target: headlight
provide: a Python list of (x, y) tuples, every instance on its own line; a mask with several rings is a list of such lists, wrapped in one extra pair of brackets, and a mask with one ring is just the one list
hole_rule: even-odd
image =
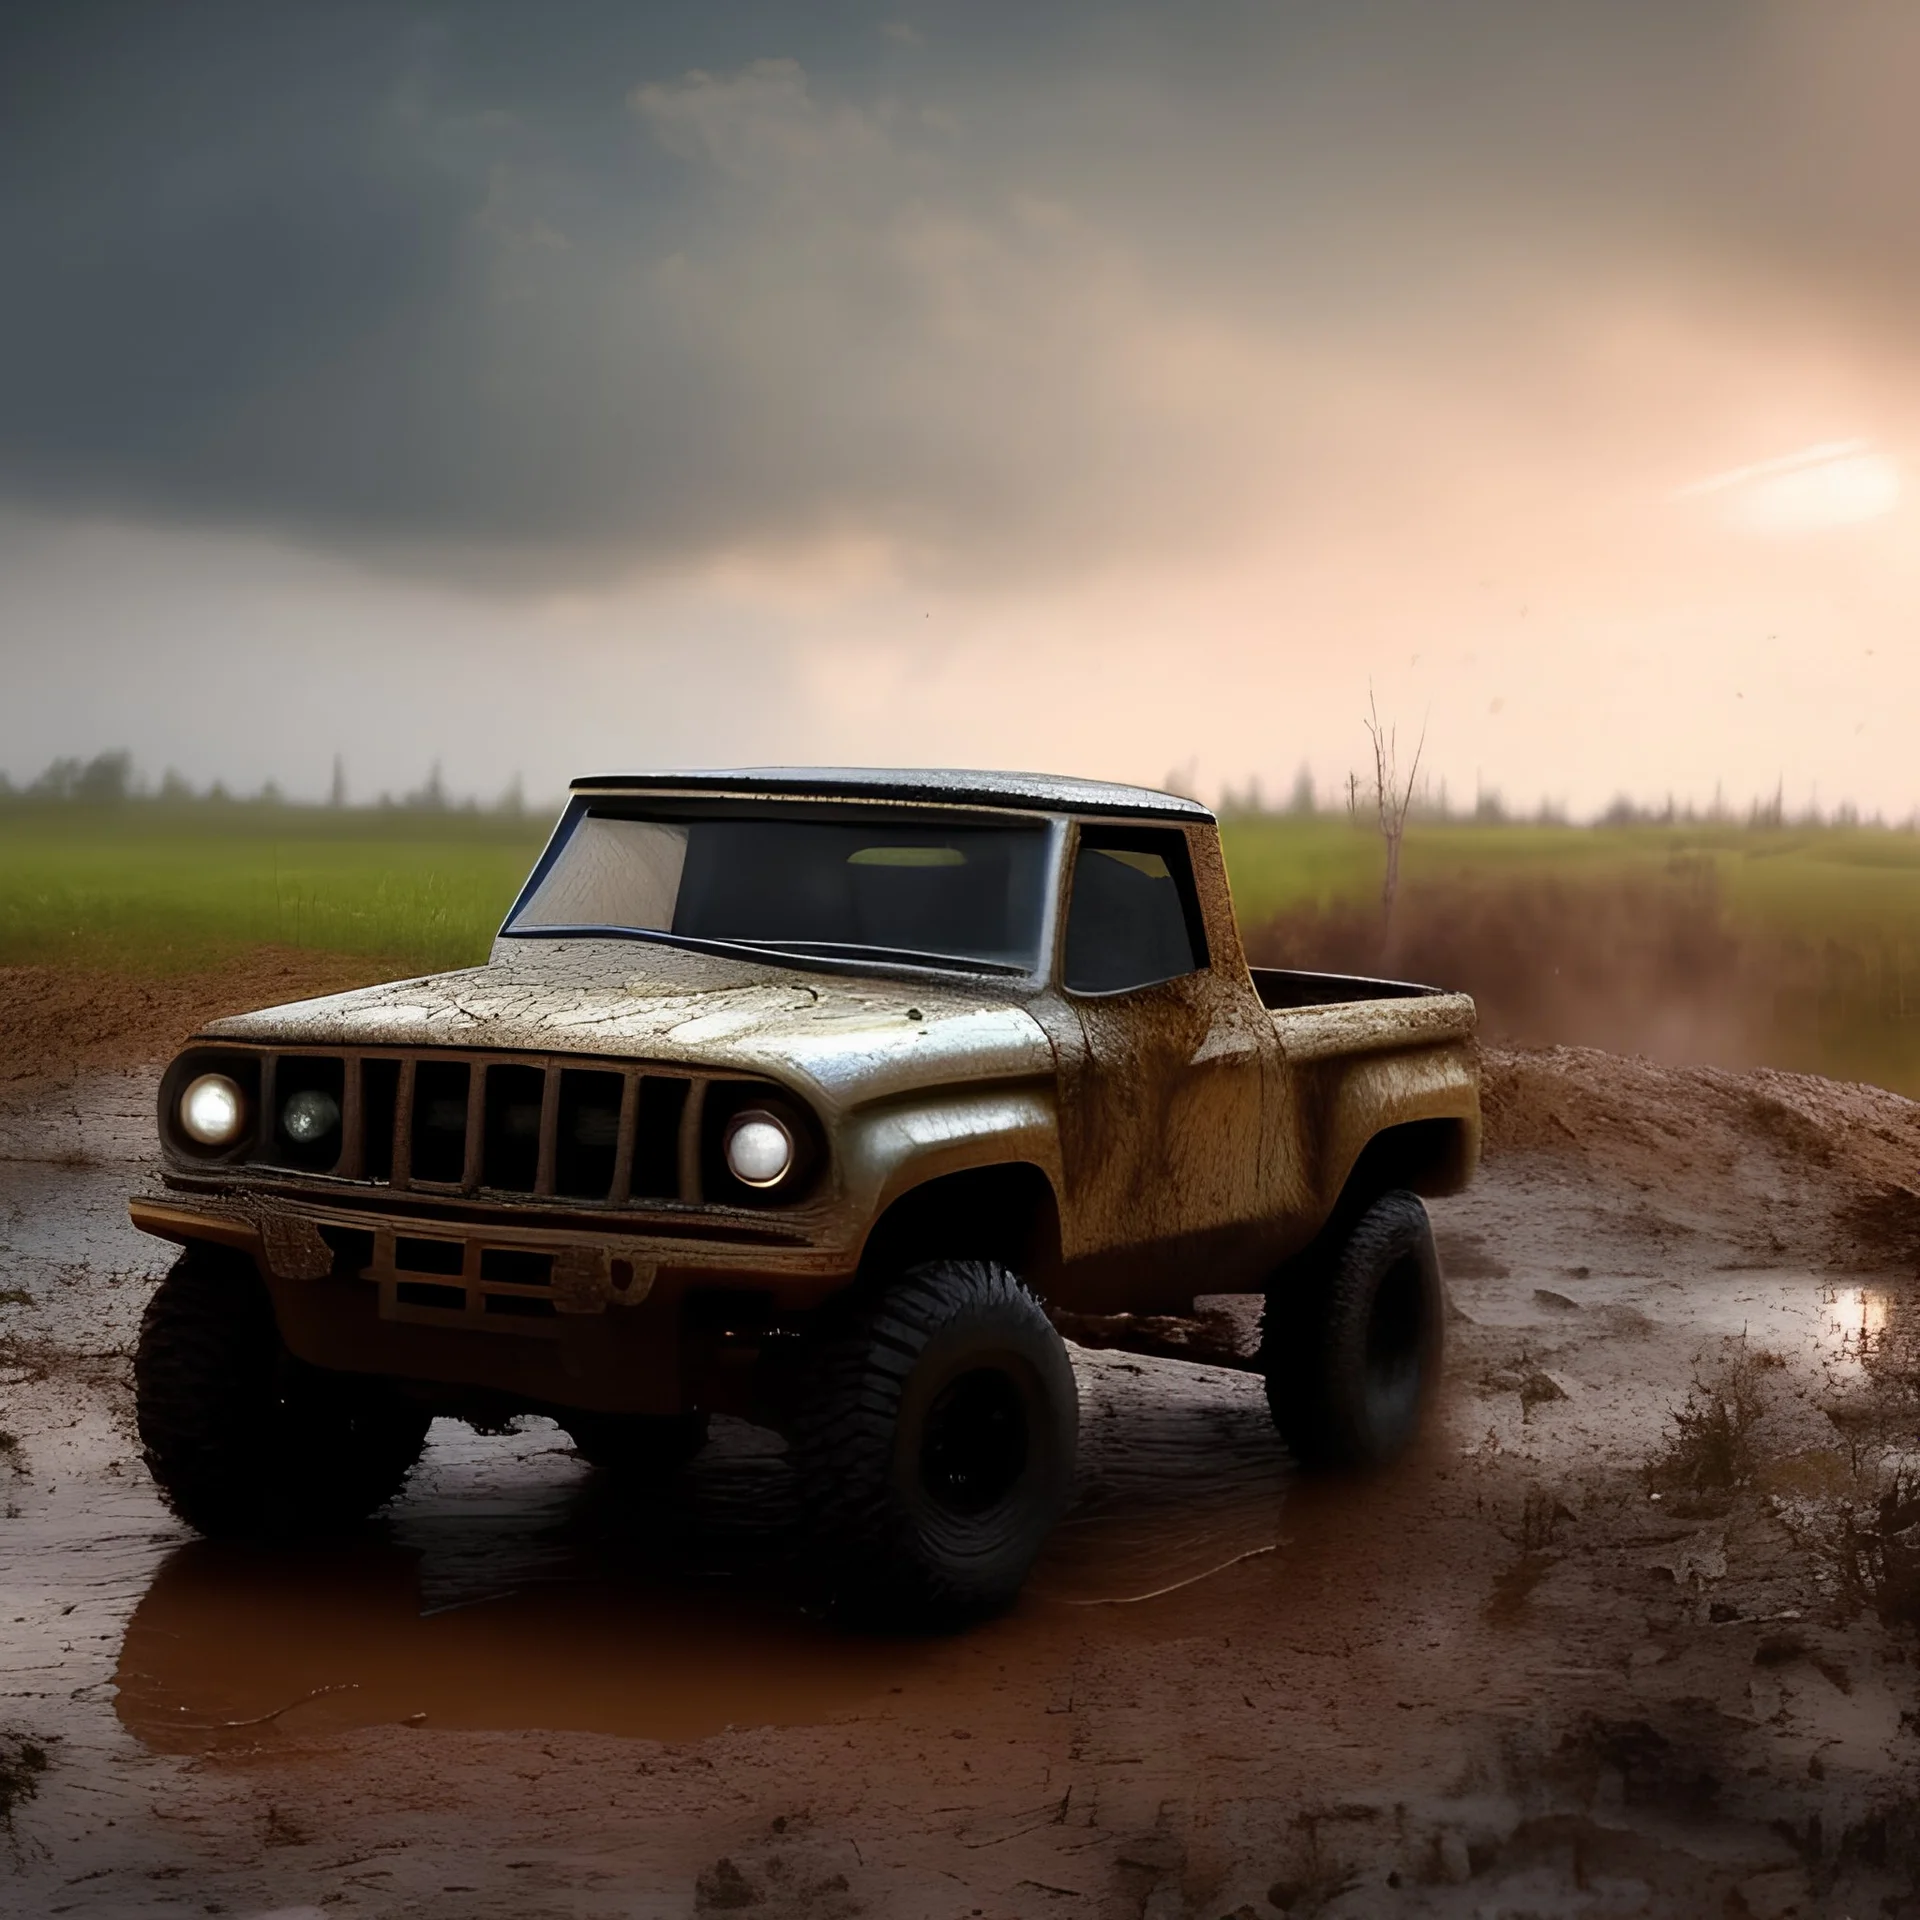
[(182, 1093), (179, 1108), (180, 1123), (192, 1140), (210, 1147), (230, 1146), (241, 1134), (245, 1121), (245, 1100), (240, 1088), (233, 1080), (222, 1074), (204, 1074), (194, 1079)]
[(325, 1090), (311, 1088), (294, 1093), (287, 1101), (282, 1111), (282, 1126), (288, 1138), (299, 1145), (311, 1145), (322, 1140), (338, 1126), (340, 1119), (339, 1102)]
[(753, 1109), (737, 1114), (727, 1125), (724, 1142), (725, 1161), (732, 1175), (746, 1186), (761, 1189), (772, 1188), (784, 1180), (794, 1165), (796, 1150), (793, 1133), (785, 1122), (765, 1110)]

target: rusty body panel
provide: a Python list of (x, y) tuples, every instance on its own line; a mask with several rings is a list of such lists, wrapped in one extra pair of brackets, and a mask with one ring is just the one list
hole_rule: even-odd
[[(581, 783), (568, 819), (607, 795), (633, 805), (834, 807), (921, 824), (1013, 816), (1047, 834), (1046, 897), (1030, 972), (756, 952), (594, 929), (535, 937), (505, 929), (487, 965), (223, 1019), (192, 1038), (161, 1086), (166, 1193), (133, 1202), (134, 1224), (165, 1239), (241, 1251), (261, 1268), (288, 1346), (312, 1363), (524, 1404), (644, 1412), (761, 1406), (765, 1371), (816, 1311), (886, 1262), (942, 1250), (1007, 1256), (1060, 1314), (1184, 1313), (1198, 1294), (1257, 1290), (1329, 1220), (1350, 1186), (1390, 1165), (1394, 1183), (1436, 1193), (1465, 1184), (1478, 1155), (1479, 1121), (1470, 1000), (1421, 988), (1248, 972), (1211, 814), (1168, 796), (1004, 776), (782, 774)], [(1136, 819), (1184, 838), (1200, 965), (1149, 984), (1089, 994), (1068, 989), (1062, 955), (1084, 833)], [(761, 1110), (782, 1115), (806, 1164), (790, 1195), (758, 1193), (729, 1170), (725, 1129)], [(196, 1147), (177, 1119), (183, 1088), (207, 1072), (225, 1076), (253, 1118), (230, 1150)], [(317, 1148), (290, 1139), (276, 1114), (299, 1089), (325, 1095), (338, 1125)]]

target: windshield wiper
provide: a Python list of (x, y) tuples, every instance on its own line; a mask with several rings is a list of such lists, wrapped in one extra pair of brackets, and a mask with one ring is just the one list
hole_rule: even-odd
[(942, 968), (1023, 978), (1031, 971), (1027, 966), (974, 956), (946, 954), (855, 943), (683, 934), (663, 929), (630, 927), (600, 923), (580, 923), (527, 926), (511, 923), (500, 930), (505, 938), (580, 938), (641, 940), (683, 949), (724, 954), (786, 955), (798, 960), (846, 961)]
[(1025, 966), (975, 956), (897, 948), (863, 943), (748, 937), (724, 937), (725, 944), (767, 951), (778, 951), (850, 959), (872, 959), (924, 965), (930, 964), (1019, 977), (1029, 971)]

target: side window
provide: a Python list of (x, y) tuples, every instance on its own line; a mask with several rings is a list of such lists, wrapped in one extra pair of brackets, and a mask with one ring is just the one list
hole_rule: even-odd
[(1185, 838), (1177, 829), (1081, 829), (1066, 930), (1064, 983), (1070, 991), (1107, 994), (1145, 986), (1191, 973), (1206, 964), (1206, 949)]

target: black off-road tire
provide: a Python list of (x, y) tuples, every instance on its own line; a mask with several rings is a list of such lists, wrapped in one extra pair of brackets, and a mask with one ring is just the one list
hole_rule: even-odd
[(147, 1304), (134, 1361), (137, 1424), (146, 1462), (170, 1509), (200, 1533), (215, 1537), (342, 1530), (362, 1521), (396, 1494), (422, 1450), (431, 1416), (384, 1381), (323, 1371), (292, 1358), (280, 1341), (266, 1290), (250, 1261), (219, 1250), (195, 1246), (181, 1256)]
[(1446, 1307), (1441, 1271), (1425, 1206), (1411, 1191), (1387, 1191), (1280, 1275), (1267, 1299), (1262, 1357), (1271, 1417), (1298, 1462), (1311, 1468), (1364, 1469), (1385, 1465), (1411, 1445), (1431, 1404), (1441, 1371)]
[(821, 1567), (842, 1608), (867, 1618), (907, 1625), (948, 1625), (1010, 1605), (1072, 1495), (1079, 1420), (1077, 1389), (1064, 1345), (1037, 1299), (1006, 1267), (991, 1262), (951, 1260), (920, 1265), (819, 1337), (808, 1364), (790, 1438), (793, 1463)]
[(692, 1462), (707, 1444), (710, 1423), (705, 1412), (666, 1416), (620, 1415), (571, 1410), (559, 1419), (579, 1456), (595, 1469), (624, 1480), (648, 1482), (666, 1480)]

